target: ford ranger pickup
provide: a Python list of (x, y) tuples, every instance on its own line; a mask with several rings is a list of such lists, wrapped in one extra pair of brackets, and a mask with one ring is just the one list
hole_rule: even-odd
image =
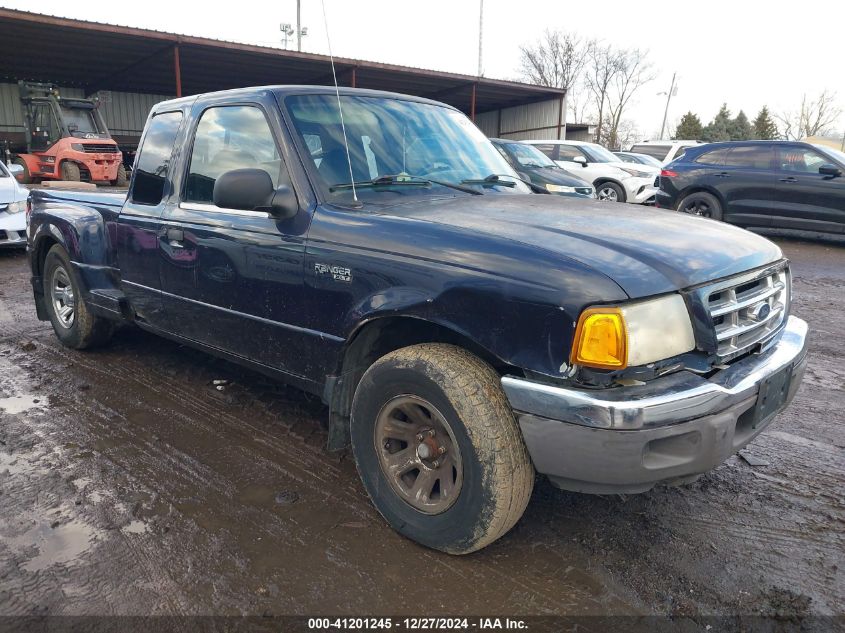
[(469, 119), (451, 106), (420, 98), (360, 89), (284, 86), (243, 89), (181, 98), (156, 104), (148, 117), (127, 194), (34, 190), (28, 216), (28, 250), (37, 313), (68, 348), (83, 349), (107, 343), (116, 325), (126, 323), (222, 357), (319, 395), (327, 405), (328, 450), (351, 446), (364, 487), (381, 514), (398, 532), (427, 546), (458, 555), (478, 550), (504, 535), (523, 515), (538, 472), (560, 488), (587, 493), (638, 493), (660, 484), (682, 484), (717, 466), (763, 431), (794, 396), (805, 369), (807, 324), (791, 314), (790, 266), (777, 245), (746, 230), (686, 214), (533, 193)]

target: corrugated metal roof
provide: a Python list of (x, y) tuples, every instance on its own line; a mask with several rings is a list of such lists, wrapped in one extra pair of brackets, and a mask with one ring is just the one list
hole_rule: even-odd
[[(325, 55), (284, 50), (279, 48), (80, 20), (0, 8), (0, 38), (5, 48), (0, 80), (11, 81), (26, 79), (81, 87), (89, 94), (102, 89), (163, 95), (175, 93), (174, 48), (178, 45), (183, 95), (251, 85), (280, 84), (331, 84), (330, 58)], [(441, 100), (469, 113), (474, 86), (477, 113), (562, 97), (564, 90), (509, 81), (354, 59), (335, 57), (339, 83), (361, 87), (407, 93)]]

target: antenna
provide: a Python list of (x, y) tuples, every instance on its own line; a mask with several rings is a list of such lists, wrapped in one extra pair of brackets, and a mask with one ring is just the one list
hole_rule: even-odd
[(332, 51), (328, 26), (325, 7), (325, 0), (321, 0), (324, 24), (327, 39), (332, 71), (338, 106), (343, 137), (349, 170), (351, 187), (354, 201), (358, 202), (357, 194), (354, 179), (348, 142), (345, 127), (338, 85)]

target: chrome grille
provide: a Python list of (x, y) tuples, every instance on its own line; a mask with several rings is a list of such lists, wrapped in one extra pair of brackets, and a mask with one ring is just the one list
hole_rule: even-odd
[(788, 268), (784, 267), (777, 270), (769, 270), (757, 276), (744, 276), (708, 289), (706, 301), (715, 332), (718, 355), (722, 358), (734, 357), (767, 339), (775, 333), (785, 320), (789, 310), (790, 280)]

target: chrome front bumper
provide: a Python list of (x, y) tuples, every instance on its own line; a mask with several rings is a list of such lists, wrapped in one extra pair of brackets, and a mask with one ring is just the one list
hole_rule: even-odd
[[(502, 379), (504, 389), (518, 417), (526, 444), (538, 471), (547, 475), (560, 487), (588, 492), (641, 492), (662, 481), (684, 479), (709, 470), (740, 449), (767, 426), (776, 411), (757, 406), (762, 385), (766, 391), (764, 400), (772, 388), (788, 390), (776, 410), (780, 410), (788, 404), (800, 384), (806, 363), (807, 323), (790, 316), (783, 329), (763, 350), (733, 363), (708, 379), (686, 371), (656, 379), (640, 386), (593, 390), (559, 387), (509, 376)], [(758, 417), (761, 409), (768, 414), (763, 420)]]

